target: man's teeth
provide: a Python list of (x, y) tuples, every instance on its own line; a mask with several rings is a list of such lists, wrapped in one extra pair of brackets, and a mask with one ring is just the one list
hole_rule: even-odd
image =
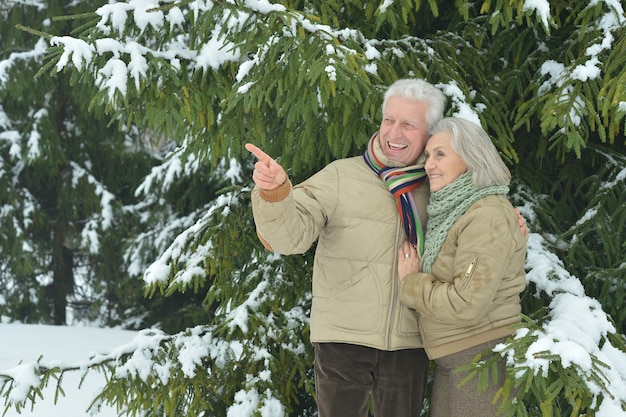
[(407, 147), (406, 145), (401, 144), (397, 144), (389, 142), (388, 143), (388, 144), (390, 148), (399, 149), (403, 149)]

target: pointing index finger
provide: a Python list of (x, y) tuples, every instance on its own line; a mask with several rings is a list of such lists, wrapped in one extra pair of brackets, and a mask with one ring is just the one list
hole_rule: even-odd
[(258, 147), (250, 143), (246, 143), (245, 145), (245, 149), (247, 150), (255, 156), (260, 161), (266, 164), (267, 164), (273, 159)]

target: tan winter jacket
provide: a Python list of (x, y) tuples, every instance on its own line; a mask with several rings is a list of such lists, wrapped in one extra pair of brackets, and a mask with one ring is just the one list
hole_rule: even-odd
[(525, 275), (526, 239), (519, 229), (513, 207), (504, 195), (491, 195), (478, 200), (453, 225), (432, 266), (432, 274), (418, 273), (407, 275), (401, 285), (401, 299), (403, 303), (417, 310), (420, 314), (419, 322), (426, 351), (432, 360), (514, 333), (511, 326), (521, 321), (520, 293), (525, 289)]
[[(252, 193), (252, 206), (258, 234), (268, 249), (283, 254), (303, 254), (317, 240), (312, 279), (313, 300), (310, 321), (312, 342), (335, 342), (355, 344), (385, 350), (422, 347), (415, 311), (400, 303), (398, 293), (399, 281), (397, 277), (397, 252), (399, 245), (405, 238), (394, 198), (380, 179), (365, 163), (362, 157), (353, 157), (333, 162), (306, 181), (292, 188), (289, 182), (275, 190), (269, 191), (254, 189)], [(424, 224), (429, 194), (427, 180), (415, 192), (419, 213)]]

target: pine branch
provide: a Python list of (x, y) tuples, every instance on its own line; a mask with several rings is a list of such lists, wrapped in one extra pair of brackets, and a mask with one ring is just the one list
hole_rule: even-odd
[(24, 31), (45, 39), (50, 40), (53, 36), (53, 35), (25, 26), (21, 24), (17, 24), (15, 25), (16, 29)]

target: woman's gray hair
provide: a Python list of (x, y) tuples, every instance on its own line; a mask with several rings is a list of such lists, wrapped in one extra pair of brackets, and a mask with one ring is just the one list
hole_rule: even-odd
[(425, 118), (429, 129), (442, 118), (445, 105), (445, 97), (442, 92), (431, 84), (421, 79), (400, 79), (391, 84), (384, 95), (384, 99), (382, 108), (384, 113), (388, 99), (391, 97), (399, 96), (417, 101), (422, 101), (428, 103), (428, 109)]
[(441, 120), (432, 127), (432, 135), (448, 130), (451, 134), (451, 146), (473, 174), (473, 182), (476, 189), (494, 185), (510, 185), (511, 174), (485, 130), (478, 124), (459, 118), (448, 117)]

